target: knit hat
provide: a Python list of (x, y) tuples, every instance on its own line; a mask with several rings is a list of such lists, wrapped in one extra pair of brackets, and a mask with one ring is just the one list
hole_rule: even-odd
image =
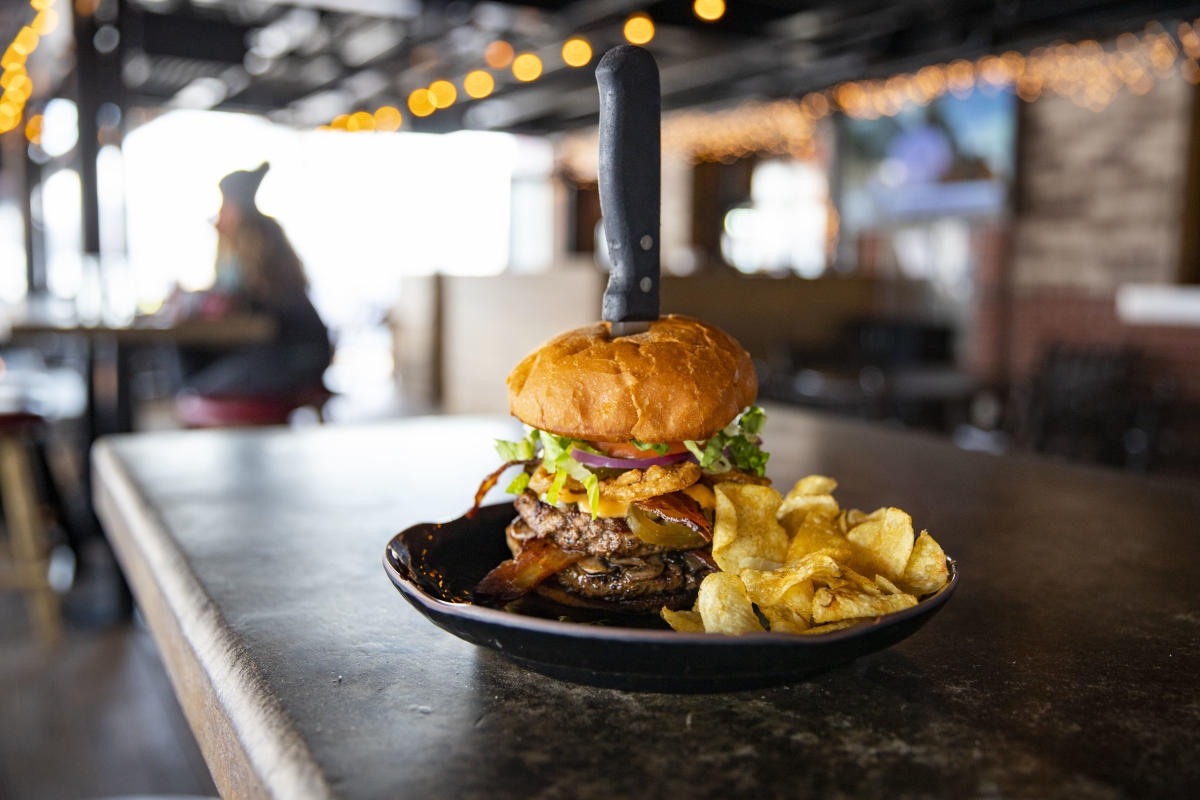
[(255, 195), (270, 165), (265, 160), (260, 166), (251, 171), (241, 170), (230, 173), (221, 179), (219, 186), (225, 200), (245, 209), (255, 209)]

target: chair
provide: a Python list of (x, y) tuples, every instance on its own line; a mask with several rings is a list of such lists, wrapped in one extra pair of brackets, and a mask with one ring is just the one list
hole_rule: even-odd
[(40, 507), (33, 462), (30, 456), (30, 436), (44, 422), (40, 416), (24, 412), (0, 412), (0, 501), (3, 507), (11, 554), (6, 564), (0, 566), (0, 589), (25, 592), (31, 622), (38, 637), (47, 646), (55, 646), (62, 637), (62, 622), (60, 601), (49, 580), (49, 546), (46, 523)]
[(318, 421), (323, 421), (323, 408), (333, 394), (323, 385), (304, 389), (286, 397), (259, 397), (228, 395), (202, 395), (191, 392), (181, 393), (175, 403), (177, 417), (182, 425), (188, 428), (243, 427), (287, 424), (292, 414), (299, 409), (310, 408), (316, 412)]
[(1054, 345), (1043, 354), (1034, 378), (1024, 414), (1026, 429), (1024, 437), (1035, 451), (1069, 458), (1145, 470), (1155, 449), (1161, 402), (1144, 390), (1144, 379), (1138, 380), (1146, 368), (1137, 352), (1123, 347)]

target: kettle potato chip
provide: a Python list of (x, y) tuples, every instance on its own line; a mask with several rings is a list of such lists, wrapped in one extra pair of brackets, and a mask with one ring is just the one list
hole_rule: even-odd
[(900, 509), (884, 508), (873, 513), (864, 521), (850, 529), (846, 535), (847, 540), (860, 546), (875, 574), (883, 574), (891, 580), (899, 580), (903, 574), (914, 545), (914, 538), (911, 517)]
[(916, 604), (917, 600), (914, 596), (905, 594), (891, 595), (875, 594), (847, 584), (835, 588), (826, 586), (820, 587), (815, 591), (813, 601), (813, 621), (818, 624), (853, 618), (877, 616), (906, 608)]
[(794, 529), (800, 526), (812, 512), (817, 512), (833, 518), (838, 512), (838, 505), (831, 494), (838, 484), (834, 479), (817, 475), (810, 475), (798, 481), (783, 500), (777, 512), (778, 519), (785, 527)]
[(912, 554), (899, 581), (906, 591), (918, 595), (932, 594), (940, 589), (948, 580), (948, 571), (945, 553), (940, 546), (925, 530), (915, 540)]
[(776, 519), (776, 513), (782, 501), (778, 492), (770, 487), (747, 484), (722, 483), (715, 486), (716, 512), (712, 544), (712, 556), (722, 571), (736, 574), (752, 563), (760, 565), (765, 561), (780, 565), (787, 555), (789, 536)]
[(754, 612), (752, 603), (741, 580), (737, 575), (726, 572), (718, 572), (707, 575), (701, 584), (697, 599), (696, 608), (702, 620), (706, 632), (721, 633), (735, 635), (752, 632), (762, 632), (763, 628)]
[(848, 541), (835, 525), (834, 519), (821, 512), (815, 512), (808, 515), (799, 526), (791, 529), (791, 537), (786, 555), (786, 562), (791, 562), (802, 558), (811, 553), (826, 550), (839, 550), (838, 560), (843, 562), (851, 557), (852, 551)]
[(813, 635), (839, 630), (915, 605), (920, 597), (939, 592), (949, 579), (945, 552), (925, 530), (915, 537), (910, 516), (899, 509), (886, 506), (868, 514), (856, 509), (840, 509), (832, 494), (838, 483), (831, 478), (812, 474), (798, 481), (785, 498), (771, 487), (726, 483), (715, 486), (716, 514), (712, 554), (721, 571), (708, 575), (702, 582), (694, 610), (674, 612), (664, 608), (661, 615), (674, 630), (734, 634), (763, 631), (760, 619), (765, 619), (773, 632)]
[(861, 619), (848, 619), (814, 626), (806, 630), (799, 632), (805, 635), (818, 635), (848, 628), (861, 623), (869, 621), (866, 617)]
[(699, 633), (705, 632), (704, 624), (700, 614), (693, 610), (685, 610), (675, 611), (665, 607), (660, 611), (660, 616), (675, 630), (680, 632)]
[(804, 581), (791, 587), (785, 594), (783, 604), (760, 606), (760, 609), (769, 622), (770, 630), (774, 632), (799, 633), (807, 632), (811, 625), (811, 612), (813, 592), (813, 585), (811, 581)]
[(750, 598), (761, 607), (780, 604), (783, 598), (795, 585), (818, 577), (822, 579), (839, 578), (842, 571), (834, 557), (838, 551), (817, 551), (795, 561), (790, 561), (782, 567), (767, 571), (752, 569), (742, 569), (740, 576)]

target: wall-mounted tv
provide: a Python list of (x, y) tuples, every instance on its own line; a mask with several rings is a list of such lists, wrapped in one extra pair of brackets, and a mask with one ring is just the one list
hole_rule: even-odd
[(998, 89), (989, 93), (979, 89), (964, 97), (946, 95), (923, 106), (911, 107), (893, 116), (874, 119), (841, 118), (838, 138), (837, 175), (838, 204), (843, 230), (849, 232), (951, 216), (984, 216), (1002, 214), (1007, 207), (1015, 167), (1016, 99), (1010, 91)]

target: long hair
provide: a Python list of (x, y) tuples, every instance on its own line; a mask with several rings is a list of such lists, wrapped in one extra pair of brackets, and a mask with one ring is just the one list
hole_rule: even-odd
[(268, 306), (286, 303), (307, 291), (308, 283), (302, 264), (281, 227), (276, 220), (254, 209), (244, 211), (233, 232), (218, 235), (218, 265), (233, 263), (237, 265), (241, 289), (249, 300)]

